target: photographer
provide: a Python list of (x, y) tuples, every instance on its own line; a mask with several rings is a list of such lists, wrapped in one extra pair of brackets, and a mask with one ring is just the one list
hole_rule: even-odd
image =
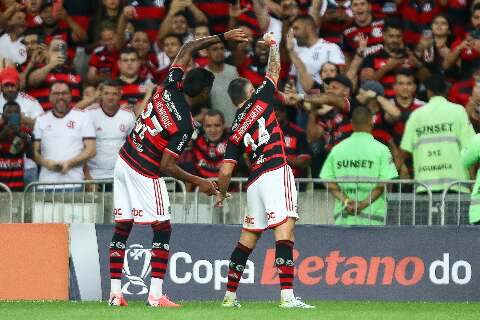
[(24, 159), (30, 138), (29, 134), (30, 130), (20, 126), (21, 120), (20, 104), (10, 101), (3, 105), (3, 113), (0, 119), (0, 182), (5, 184), (13, 191), (23, 191), (24, 185)]
[(395, 79), (395, 70), (402, 68), (410, 69), (415, 72), (419, 80), (425, 80), (429, 75), (429, 71), (421, 62), (410, 49), (406, 48), (403, 39), (403, 28), (402, 21), (391, 18), (385, 22), (384, 29), (384, 34), (383, 49), (366, 57), (363, 62), (361, 72), (361, 80), (375, 80), (380, 82), (384, 86), (386, 98), (392, 98), (396, 95), (393, 86)]

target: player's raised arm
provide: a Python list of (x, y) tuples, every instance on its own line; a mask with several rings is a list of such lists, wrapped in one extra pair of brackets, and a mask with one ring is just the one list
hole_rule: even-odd
[(273, 80), (276, 85), (279, 78), (281, 69), (280, 58), (279, 47), (274, 38), (273, 33), (266, 33), (263, 37), (265, 44), (270, 47), (269, 56), (267, 67), (266, 76)]
[(240, 29), (233, 29), (222, 34), (206, 37), (195, 40), (190, 41), (184, 44), (174, 60), (172, 65), (187, 65), (193, 54), (198, 51), (206, 48), (212, 45), (217, 43), (229, 41), (240, 42), (244, 42), (248, 41), (247, 35)]

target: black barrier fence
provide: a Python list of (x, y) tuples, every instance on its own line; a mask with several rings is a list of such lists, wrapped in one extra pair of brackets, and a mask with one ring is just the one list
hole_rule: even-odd
[[(480, 301), (480, 278), (478, 274), (480, 267), (480, 229), (474, 226), (444, 227), (440, 226), (392, 227), (345, 227), (301, 225), (297, 227), (294, 257), (296, 261), (295, 290), (298, 296), (307, 299), (333, 300), (446, 301)], [(229, 256), (240, 235), (241, 226), (175, 224), (172, 230), (170, 261), (164, 287), (166, 294), (176, 300), (220, 300), (224, 294)], [(110, 288), (108, 262), (108, 247), (113, 229), (111, 225), (75, 225), (71, 226), (72, 269), (71, 298), (75, 300), (92, 300), (107, 299)], [(278, 300), (279, 296), (278, 276), (274, 267), (274, 241), (272, 232), (266, 232), (248, 262), (238, 293), (240, 299)], [(128, 300), (145, 300), (148, 293), (149, 283), (152, 232), (148, 226), (135, 226), (128, 243), (122, 285), (123, 293)]]

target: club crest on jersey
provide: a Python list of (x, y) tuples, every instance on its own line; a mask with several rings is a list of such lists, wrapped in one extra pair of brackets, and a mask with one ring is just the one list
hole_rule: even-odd
[(127, 129), (125, 124), (120, 124), (119, 129), (121, 132), (126, 132)]
[(372, 29), (371, 33), (372, 37), (378, 38), (382, 37), (382, 29), (378, 27), (376, 27)]
[(71, 120), (69, 121), (68, 121), (66, 126), (68, 127), (66, 128), (74, 129), (75, 127), (75, 121)]

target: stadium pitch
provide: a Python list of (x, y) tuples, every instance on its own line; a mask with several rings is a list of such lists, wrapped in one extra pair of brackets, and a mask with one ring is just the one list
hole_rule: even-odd
[(306, 301), (315, 305), (316, 309), (305, 310), (299, 309), (290, 310), (280, 309), (277, 302), (252, 302), (244, 301), (241, 309), (227, 309), (220, 307), (220, 302), (184, 302), (182, 308), (176, 309), (148, 308), (142, 302), (131, 302), (127, 308), (112, 308), (101, 302), (14, 302), (0, 302), (0, 320), (34, 320), (38, 319), (59, 320), (70, 320), (83, 319), (94, 320), (125, 319), (158, 320), (162, 319), (187, 320), (197, 319), (216, 320), (243, 320), (247, 319), (262, 320), (284, 319), (295, 320), (317, 319), (324, 320), (332, 319), (351, 320), (391, 320), (414, 320), (418, 319), (435, 320), (452, 319), (456, 320), (479, 319), (480, 315), (480, 303), (425, 303), (421, 302), (409, 303), (369, 302), (332, 302)]

